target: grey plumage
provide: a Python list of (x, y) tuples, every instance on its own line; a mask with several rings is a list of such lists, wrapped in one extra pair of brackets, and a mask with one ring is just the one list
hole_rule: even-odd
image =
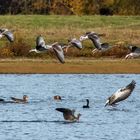
[(80, 51), (82, 49), (82, 45), (81, 41), (75, 38), (68, 40), (69, 44), (70, 44), (79, 49)]
[(109, 105), (113, 105), (118, 102), (122, 101), (126, 99), (130, 96), (133, 91), (135, 87), (136, 83), (133, 79), (132, 82), (125, 87), (120, 89), (117, 91), (107, 99), (105, 106)]
[(50, 45), (46, 45), (46, 44), (43, 37), (41, 35), (37, 37), (36, 40), (36, 48), (35, 49), (31, 49), (29, 52), (44, 53), (48, 52), (49, 51), (53, 51), (58, 59), (61, 63), (65, 63), (64, 58), (64, 53), (62, 49), (61, 45), (58, 45), (60, 44), (56, 42), (56, 43)]
[(94, 32), (87, 32), (86, 34), (81, 36), (80, 39), (80, 41), (83, 41), (87, 39), (90, 39), (95, 47), (95, 48), (92, 52), (94, 53), (98, 51), (100, 52), (108, 50), (110, 47), (108, 43), (101, 43), (100, 39), (100, 35), (101, 36), (105, 34), (98, 34)]
[(81, 41), (75, 38), (71, 38), (73, 39), (68, 39), (68, 45), (62, 45), (62, 50), (63, 48), (66, 53), (67, 53), (68, 49), (71, 47), (75, 47), (80, 50), (81, 50), (83, 46), (82, 45)]
[(0, 29), (0, 37), (2, 38), (4, 36), (11, 42), (15, 41), (14, 40), (14, 38), (13, 31), (9, 31), (7, 28), (4, 28)]
[(128, 48), (131, 52), (125, 56), (125, 59), (132, 58), (136, 58), (140, 56), (140, 48), (136, 46), (131, 45), (129, 46), (128, 47)]

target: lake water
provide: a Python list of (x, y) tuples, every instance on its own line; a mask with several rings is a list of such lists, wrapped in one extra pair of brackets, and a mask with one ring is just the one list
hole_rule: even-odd
[[(140, 140), (140, 75), (130, 74), (72, 74), (43, 74), (29, 75), (31, 74), (23, 75), (17, 75), (13, 74), (9, 75), (1, 74), (0, 77), (0, 98), (3, 98), (8, 101), (11, 96), (22, 98), (21, 97), (25, 94), (29, 96), (29, 104), (9, 104), (11, 103), (4, 104), (0, 103), (0, 140), (68, 140), (126, 140)], [(120, 103), (115, 107), (104, 107), (107, 98), (119, 88), (123, 87), (130, 83), (134, 79), (136, 82), (136, 87), (133, 92), (131, 96), (126, 100)], [(76, 111), (76, 114), (80, 112), (82, 115), (79, 122), (73, 123), (67, 123), (64, 119), (62, 113), (55, 110), (58, 107), (63, 107), (77, 110)], [(85, 99), (90, 99), (90, 109), (83, 109), (82, 107), (85, 103)], [(59, 95), (64, 99), (61, 101), (54, 101), (53, 98), (54, 95)]]

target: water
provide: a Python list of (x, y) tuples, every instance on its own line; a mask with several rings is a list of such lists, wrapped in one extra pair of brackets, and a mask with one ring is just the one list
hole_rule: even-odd
[[(140, 75), (130, 74), (116, 74), (118, 75), (110, 74), (73, 74), (75, 75), (69, 74), (39, 74), (35, 75), (0, 75), (0, 97), (10, 101), (10, 97), (13, 96), (21, 98), (25, 94), (29, 96), (29, 104), (0, 104), (0, 140), (26, 140), (24, 139), (33, 140), (79, 140), (77, 139), (84, 140), (125, 140), (140, 140)], [(131, 80), (135, 80), (137, 82), (135, 90), (132, 94), (126, 101), (119, 103), (119, 105), (115, 107), (104, 107), (106, 99), (119, 88), (124, 86), (131, 82)], [(82, 115), (79, 122), (73, 123), (68, 123), (64, 121), (62, 113), (56, 111), (55, 108), (64, 107), (74, 109), (76, 109), (76, 113), (81, 113)], [(85, 103), (87, 97), (90, 101), (90, 109), (83, 109), (82, 107)], [(59, 95), (64, 99), (61, 101), (54, 101), (53, 98), (54, 95)]]

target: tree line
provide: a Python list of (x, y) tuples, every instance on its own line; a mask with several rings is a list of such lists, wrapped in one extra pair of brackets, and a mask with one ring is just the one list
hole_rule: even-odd
[(19, 14), (50, 14), (69, 15), (92, 15), (96, 14), (105, 15), (114, 15), (112, 14), (119, 15), (140, 15), (140, 0), (0, 0), (0, 13), (1, 15), (8, 14), (12, 15)]

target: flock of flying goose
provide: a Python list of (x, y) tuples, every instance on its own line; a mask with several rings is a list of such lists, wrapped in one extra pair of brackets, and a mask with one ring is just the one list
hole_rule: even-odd
[[(68, 44), (67, 45), (63, 45), (57, 42), (54, 43), (49, 45), (45, 43), (45, 42), (44, 38), (40, 35), (36, 38), (36, 45), (35, 49), (31, 49), (29, 52), (29, 53), (33, 52), (38, 53), (45, 53), (49, 51), (50, 51), (54, 52), (56, 56), (61, 63), (65, 63), (64, 51), (66, 53), (70, 47), (75, 47), (79, 49), (80, 51), (83, 48), (82, 43), (84, 40), (88, 39), (92, 41), (93, 45), (94, 48), (92, 52), (93, 54), (98, 52), (102, 52), (106, 51), (112, 47), (107, 43), (101, 43), (100, 38), (100, 36), (104, 36), (106, 34), (100, 34), (93, 32), (87, 32), (78, 39), (75, 38), (68, 40)], [(140, 48), (136, 46), (131, 45), (127, 47), (129, 48), (131, 52), (125, 56), (125, 59), (134, 58), (136, 58), (140, 56)], [(3, 29), (0, 29), (0, 40), (2, 37), (6, 37), (11, 43), (12, 41), (13, 43), (14, 39), (13, 31), (9, 31), (9, 30), (5, 28), (1, 28)]]
[[(130, 83), (126, 86), (120, 89), (119, 89), (113, 94), (109, 97), (108, 98), (105, 104), (105, 108), (107, 105), (111, 106), (115, 106), (116, 104), (117, 103), (126, 99), (130, 96), (133, 91), (135, 87), (136, 83), (133, 79), (131, 83)], [(65, 120), (72, 122), (78, 121), (81, 115), (80, 112), (76, 117), (75, 114), (75, 110), (73, 110), (66, 108), (56, 108), (56, 110), (63, 113), (63, 116)], [(23, 99), (15, 98), (16, 97), (11, 97), (11, 101), (5, 101), (4, 99), (0, 99), (0, 103), (28, 103), (28, 97), (29, 96), (25, 95), (24, 94)], [(82, 108), (90, 108), (89, 103), (89, 101), (90, 100), (86, 99), (87, 104), (82, 106), (84, 107)], [(54, 100), (62, 100), (61, 97), (62, 96), (57, 95), (55, 97), (54, 95)]]

